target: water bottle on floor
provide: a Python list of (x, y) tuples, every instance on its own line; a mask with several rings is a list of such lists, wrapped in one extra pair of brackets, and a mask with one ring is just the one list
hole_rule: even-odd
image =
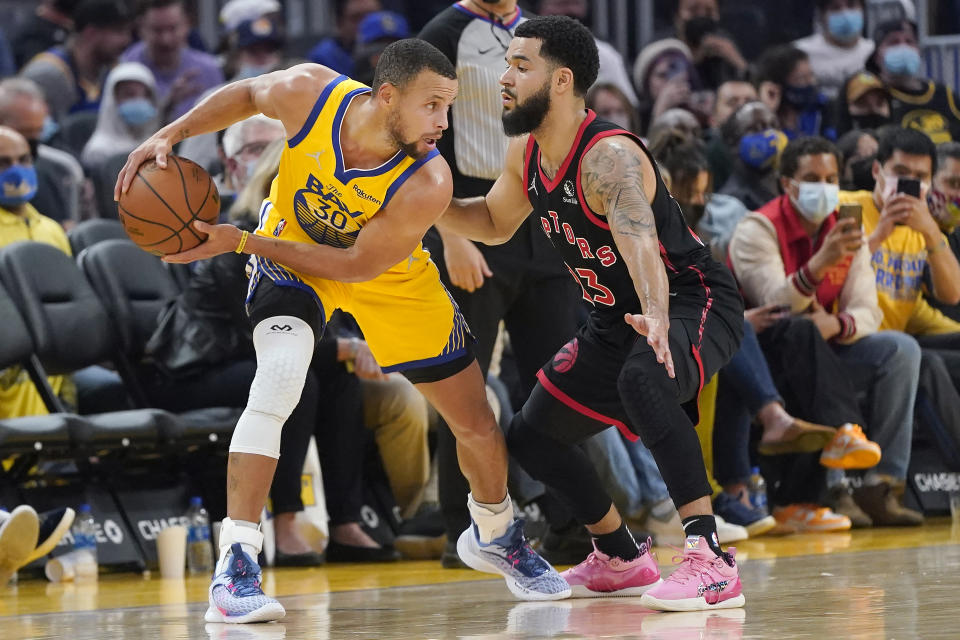
[(90, 504), (81, 504), (72, 529), (72, 533), (74, 541), (74, 552), (80, 552), (73, 561), (74, 567), (74, 575), (78, 578), (95, 578), (98, 572), (97, 563), (97, 549), (96, 526)]
[(187, 562), (190, 573), (211, 573), (213, 569), (213, 561), (212, 548), (210, 540), (210, 525), (208, 513), (204, 508), (200, 497), (192, 497), (190, 503), (190, 507), (186, 515), (188, 521), (187, 554)]
[(761, 475), (758, 467), (753, 467), (751, 471), (750, 484), (749, 482), (750, 500), (751, 504), (754, 509), (761, 512), (765, 515), (769, 514), (767, 499), (767, 488), (765, 480)]

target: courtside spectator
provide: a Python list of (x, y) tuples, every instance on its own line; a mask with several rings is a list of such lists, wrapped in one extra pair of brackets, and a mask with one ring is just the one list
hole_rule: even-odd
[(16, 77), (0, 80), (0, 124), (16, 130), (27, 139), (34, 161), (38, 184), (37, 193), (31, 203), (40, 213), (61, 223), (68, 225), (84, 217), (81, 207), (81, 195), (85, 187), (84, 171), (78, 161), (72, 154), (47, 144), (57, 126), (50, 116), (48, 107), (42, 91), (34, 82), (25, 78)]
[[(784, 194), (744, 217), (735, 230), (730, 246), (730, 262), (749, 307), (773, 304), (788, 306), (796, 318), (783, 329), (779, 323), (758, 336), (775, 378), (785, 372), (795, 371), (811, 358), (810, 340), (829, 342), (840, 362), (835, 368), (850, 375), (833, 377), (828, 385), (808, 384), (807, 406), (831, 405), (817, 390), (831, 389), (831, 397), (852, 403), (846, 414), (824, 423), (841, 424), (859, 413), (854, 399), (859, 391), (868, 391), (867, 431), (882, 450), (882, 460), (865, 475), (863, 486), (854, 491), (854, 500), (876, 525), (920, 525), (923, 515), (902, 506), (902, 493), (910, 457), (914, 404), (919, 377), (920, 351), (915, 339), (898, 331), (879, 331), (881, 316), (866, 237), (854, 218), (837, 219), (840, 161), (835, 145), (822, 138), (799, 138), (787, 146), (780, 159), (780, 185)], [(795, 508), (781, 514), (790, 520), (802, 515)], [(836, 394), (844, 382), (858, 384)], [(863, 438), (861, 432), (851, 427), (851, 437)]]
[(81, 163), (91, 173), (96, 173), (109, 158), (132, 151), (159, 127), (159, 112), (154, 77), (144, 65), (134, 62), (126, 62), (118, 65), (108, 74), (94, 132), (81, 153)]

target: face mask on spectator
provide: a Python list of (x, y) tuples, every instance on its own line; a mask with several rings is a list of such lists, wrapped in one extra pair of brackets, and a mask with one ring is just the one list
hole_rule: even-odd
[(876, 129), (890, 123), (890, 118), (881, 114), (866, 114), (855, 116), (851, 115), (851, 120), (855, 129)]
[(830, 13), (827, 16), (827, 28), (831, 36), (840, 41), (848, 41), (860, 36), (862, 32), (864, 24), (864, 18), (863, 11), (859, 9), (849, 9)]
[(862, 190), (873, 191), (875, 185), (875, 181), (872, 174), (872, 167), (875, 156), (870, 156), (850, 162), (851, 184), (852, 190)]
[(921, 64), (921, 58), (918, 50), (912, 46), (907, 44), (901, 44), (887, 48), (883, 57), (883, 62), (887, 72), (893, 75), (906, 76), (914, 76), (919, 73)]
[(759, 133), (749, 134), (741, 138), (739, 146), (739, 155), (744, 164), (752, 168), (762, 171), (773, 169), (781, 151), (786, 145), (786, 137), (781, 131), (774, 129), (769, 129)]
[(944, 233), (949, 233), (960, 224), (960, 199), (948, 199), (945, 194), (935, 189), (931, 189), (928, 195), (927, 199), (930, 212)]
[(131, 126), (136, 127), (141, 126), (149, 122), (157, 116), (157, 109), (149, 99), (145, 98), (136, 98), (119, 104), (117, 108), (118, 113), (125, 123)]
[(245, 65), (240, 67), (236, 75), (236, 80), (252, 78), (268, 73), (273, 69), (273, 65)]
[(37, 189), (37, 176), (34, 168), (18, 165), (14, 165), (0, 173), (0, 206), (9, 207), (15, 207), (28, 202), (35, 196)]
[(783, 93), (784, 100), (796, 109), (804, 110), (817, 108), (821, 106), (820, 94), (817, 85), (799, 86), (785, 85)]
[[(888, 175), (882, 174), (883, 182), (882, 196), (884, 204), (889, 199), (898, 193), (898, 183), (899, 177), (895, 175)], [(930, 190), (930, 183), (926, 181), (920, 181), (920, 198), (926, 198)]]
[(838, 207), (839, 193), (839, 185), (820, 182), (801, 182), (792, 180), (797, 186), (798, 192), (797, 197), (793, 204), (804, 217), (812, 223), (819, 224), (831, 214)]
[(52, 139), (59, 131), (60, 127), (58, 123), (49, 116), (47, 116), (44, 121), (42, 130), (40, 134), (39, 141), (45, 143)]

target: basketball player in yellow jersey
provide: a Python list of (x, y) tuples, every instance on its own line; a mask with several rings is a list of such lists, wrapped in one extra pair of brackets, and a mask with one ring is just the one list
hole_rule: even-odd
[(452, 196), (451, 173), (434, 147), (447, 125), (447, 112), (458, 90), (454, 67), (440, 51), (424, 41), (410, 39), (389, 45), (380, 57), (371, 89), (321, 66), (308, 64), (225, 85), (133, 151), (118, 178), (115, 196), (126, 191), (141, 163), (153, 159), (163, 168), (172, 145), (188, 137), (219, 130), (259, 112), (282, 121), (287, 137), (277, 176), (261, 210), (260, 225), (253, 235), (229, 225), (194, 224), (210, 237), (198, 248), (166, 258), (169, 262), (189, 262), (232, 251), (253, 254), (248, 304), (258, 365), (246, 407), (231, 440), (228, 468), (227, 511), (220, 534), (220, 554), (210, 591), (207, 622), (252, 622), (278, 619), (285, 613), (280, 603), (262, 593), (256, 558), (263, 540), (257, 525), (277, 462), (282, 425), (297, 404), (315, 344), (335, 307), (353, 313), (383, 370), (404, 372), (447, 421), (457, 437), (459, 461), (472, 489), (468, 502), (487, 570), (504, 575), (511, 590), (520, 598), (542, 600), (569, 597), (569, 585), (527, 545), (506, 489), (506, 453), (503, 436), (486, 401), (484, 381), (471, 350), (469, 331), (419, 240), (445, 210)]

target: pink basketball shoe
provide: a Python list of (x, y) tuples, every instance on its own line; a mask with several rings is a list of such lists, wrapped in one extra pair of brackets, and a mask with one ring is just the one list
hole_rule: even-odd
[(560, 574), (572, 588), (572, 598), (585, 598), (619, 596), (639, 596), (644, 594), (647, 590), (661, 582), (659, 569), (651, 551), (651, 541), (648, 537), (647, 542), (640, 545), (640, 555), (635, 559), (628, 561), (615, 557), (608, 556), (599, 551), (594, 543), (594, 551), (581, 563)]
[(683, 555), (673, 558), (680, 566), (659, 585), (644, 594), (641, 600), (642, 605), (655, 610), (666, 611), (691, 611), (743, 607), (744, 603), (737, 565), (734, 561), (735, 549), (731, 547), (727, 549), (732, 566), (716, 555), (709, 547), (704, 537), (686, 537)]

